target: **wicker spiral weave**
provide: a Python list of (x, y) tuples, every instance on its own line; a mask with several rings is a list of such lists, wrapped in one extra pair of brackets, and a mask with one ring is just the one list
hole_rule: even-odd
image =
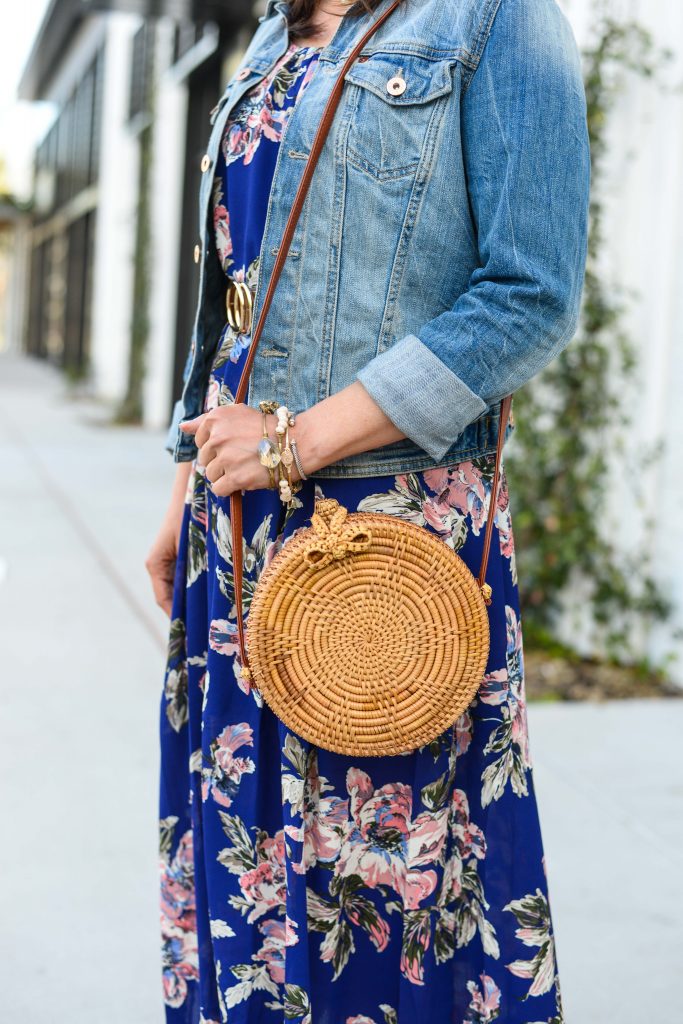
[(292, 535), (260, 576), (252, 598), (247, 623), (246, 644), (253, 678), (266, 703), (291, 730), (324, 749), (353, 756), (382, 756), (402, 753), (427, 743), (453, 724), (472, 701), (484, 675), (489, 649), (489, 617), (478, 583), (462, 559), (436, 534), (392, 515), (373, 512), (350, 512), (334, 499), (317, 500), (310, 526)]

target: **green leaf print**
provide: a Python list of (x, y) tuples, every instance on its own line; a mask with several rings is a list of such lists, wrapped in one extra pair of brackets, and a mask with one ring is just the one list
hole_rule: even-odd
[(311, 1024), (311, 1006), (309, 996), (301, 986), (285, 983), (284, 1016), (286, 1020), (293, 1020), (300, 1021), (300, 1024)]
[(225, 999), (228, 1009), (249, 998), (256, 990), (265, 991), (275, 996), (279, 994), (277, 985), (270, 977), (267, 967), (247, 964), (233, 965), (230, 969), (234, 975), (240, 979), (237, 985), (226, 988), (225, 993)]
[(421, 792), (421, 796), (422, 802), (427, 809), (431, 811), (436, 811), (445, 806), (449, 797), (454, 777), (454, 766), (432, 783), (424, 787)]
[[(502, 757), (488, 765), (482, 774), (482, 780), (483, 784), (481, 798), (482, 807), (486, 806), (493, 800), (497, 800), (503, 793), (509, 780), (514, 793), (519, 796), (526, 796), (528, 792), (526, 772), (520, 752), (514, 746), (509, 746)], [(484, 749), (485, 753), (492, 752), (488, 745)]]
[(380, 1004), (380, 1009), (384, 1016), (384, 1024), (398, 1024), (398, 1018), (396, 1010), (386, 1004)]
[(179, 663), (177, 667), (167, 670), (165, 682), (164, 693), (166, 700), (166, 715), (169, 723), (175, 732), (179, 732), (189, 719), (188, 692), (188, 679), (186, 663), (184, 661)]
[(423, 984), (424, 971), (423, 967), (424, 955), (430, 944), (431, 929), (430, 924), (430, 912), (429, 908), (405, 911), (401, 961), (401, 971), (410, 981), (416, 984)]
[(546, 897), (538, 887), (535, 894), (528, 894), (517, 900), (510, 901), (503, 909), (511, 911), (515, 916), (519, 926), (514, 934), (527, 946), (539, 946), (538, 951), (531, 960), (518, 959), (506, 965), (516, 977), (533, 979), (526, 998), (547, 993), (556, 983), (556, 962), (554, 938), (551, 933), (551, 925), (549, 905)]
[(180, 617), (172, 620), (170, 625), (167, 655), (168, 662), (171, 663), (181, 657), (185, 657), (186, 645), (186, 637), (184, 620)]
[(179, 819), (177, 816), (172, 815), (160, 820), (159, 825), (159, 850), (161, 857), (167, 860), (172, 846), (175, 829)]
[(188, 549), (186, 582), (189, 587), (208, 569), (206, 546), (206, 536), (200, 526), (195, 521), (190, 521), (188, 529)]
[(233, 816), (220, 810), (219, 815), (224, 833), (233, 844), (232, 848), (226, 848), (220, 851), (217, 857), (218, 861), (232, 873), (239, 874), (256, 867), (256, 857), (254, 845), (241, 819), (237, 815)]
[(348, 923), (340, 919), (327, 934), (321, 946), (320, 956), (323, 961), (330, 962), (333, 968), (333, 980), (337, 980), (355, 949), (352, 931)]
[(441, 964), (453, 957), (456, 948), (455, 941), (455, 914), (451, 911), (443, 909), (439, 913), (435, 926), (434, 941), (434, 953), (437, 964)]
[(328, 932), (332, 930), (338, 920), (341, 908), (337, 902), (329, 901), (308, 887), (307, 892), (307, 909), (308, 927), (315, 931)]

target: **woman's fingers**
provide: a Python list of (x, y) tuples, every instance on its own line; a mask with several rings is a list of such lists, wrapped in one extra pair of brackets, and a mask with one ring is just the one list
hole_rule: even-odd
[(151, 556), (145, 564), (151, 580), (155, 601), (170, 618), (172, 610), (172, 604), (174, 584), (175, 564), (175, 559)]
[(212, 490), (215, 496), (222, 497), (228, 497), (235, 488), (229, 477), (226, 473), (222, 473), (222, 475), (215, 481), (217, 482), (211, 484)]
[(211, 462), (217, 458), (217, 453), (214, 447), (207, 442), (200, 447), (196, 459), (197, 465), (207, 467)]
[(221, 478), (224, 474), (225, 467), (222, 464), (213, 453), (212, 457), (206, 464), (205, 476), (208, 481), (213, 484)]

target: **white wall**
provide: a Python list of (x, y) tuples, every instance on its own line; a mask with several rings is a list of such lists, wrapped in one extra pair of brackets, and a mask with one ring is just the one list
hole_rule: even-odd
[(106, 18), (106, 43), (101, 128), (102, 132), (96, 236), (91, 351), (92, 381), (95, 392), (106, 400), (117, 401), (125, 395), (129, 360), (133, 289), (138, 165), (138, 141), (128, 128), (131, 41), (140, 21), (137, 17), (119, 14)]
[(151, 247), (154, 257), (150, 273), (150, 332), (148, 340), (144, 394), (144, 424), (153, 427), (168, 426), (176, 333), (177, 287), (180, 260), (186, 260), (189, 268), (194, 254), (180, 252), (180, 245), (187, 111), (187, 85), (171, 71), (172, 25), (165, 23), (159, 26), (157, 37), (157, 89), (154, 157), (152, 168)]
[[(612, 7), (617, 16), (635, 19), (652, 32), (657, 45), (677, 50), (673, 65), (662, 72), (669, 89), (629, 74), (611, 119), (609, 156), (606, 168), (604, 195), (606, 203), (604, 273), (624, 290), (628, 304), (625, 325), (635, 345), (639, 363), (636, 380), (627, 395), (634, 419), (626, 439), (626, 452), (616, 456), (612, 495), (608, 511), (608, 530), (622, 551), (637, 552), (677, 607), (673, 619), (666, 625), (641, 632), (642, 653), (660, 665), (672, 652), (679, 658), (671, 673), (683, 686), (683, 639), (674, 637), (675, 630), (683, 632), (683, 257), (683, 94), (670, 88), (683, 81), (683, 6), (664, 0), (620, 0)], [(581, 45), (589, 39), (590, 23), (596, 8), (595, 0), (575, 0), (563, 4)], [(647, 454), (661, 437), (667, 441), (663, 457), (657, 461)], [(567, 622), (567, 637), (575, 638), (572, 619)]]

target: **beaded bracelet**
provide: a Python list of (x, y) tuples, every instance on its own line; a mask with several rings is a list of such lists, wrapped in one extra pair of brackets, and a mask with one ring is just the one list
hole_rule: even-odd
[[(301, 481), (292, 481), (291, 468), (294, 458), (289, 439), (289, 428), (294, 422), (294, 415), (290, 413), (286, 406), (279, 406), (276, 412), (278, 419), (276, 427), (276, 435), (278, 443), (279, 459), (278, 463), (279, 479), (278, 484), (281, 500), (291, 507), (294, 494), (301, 489)], [(286, 477), (282, 477), (282, 466), (285, 471)]]

